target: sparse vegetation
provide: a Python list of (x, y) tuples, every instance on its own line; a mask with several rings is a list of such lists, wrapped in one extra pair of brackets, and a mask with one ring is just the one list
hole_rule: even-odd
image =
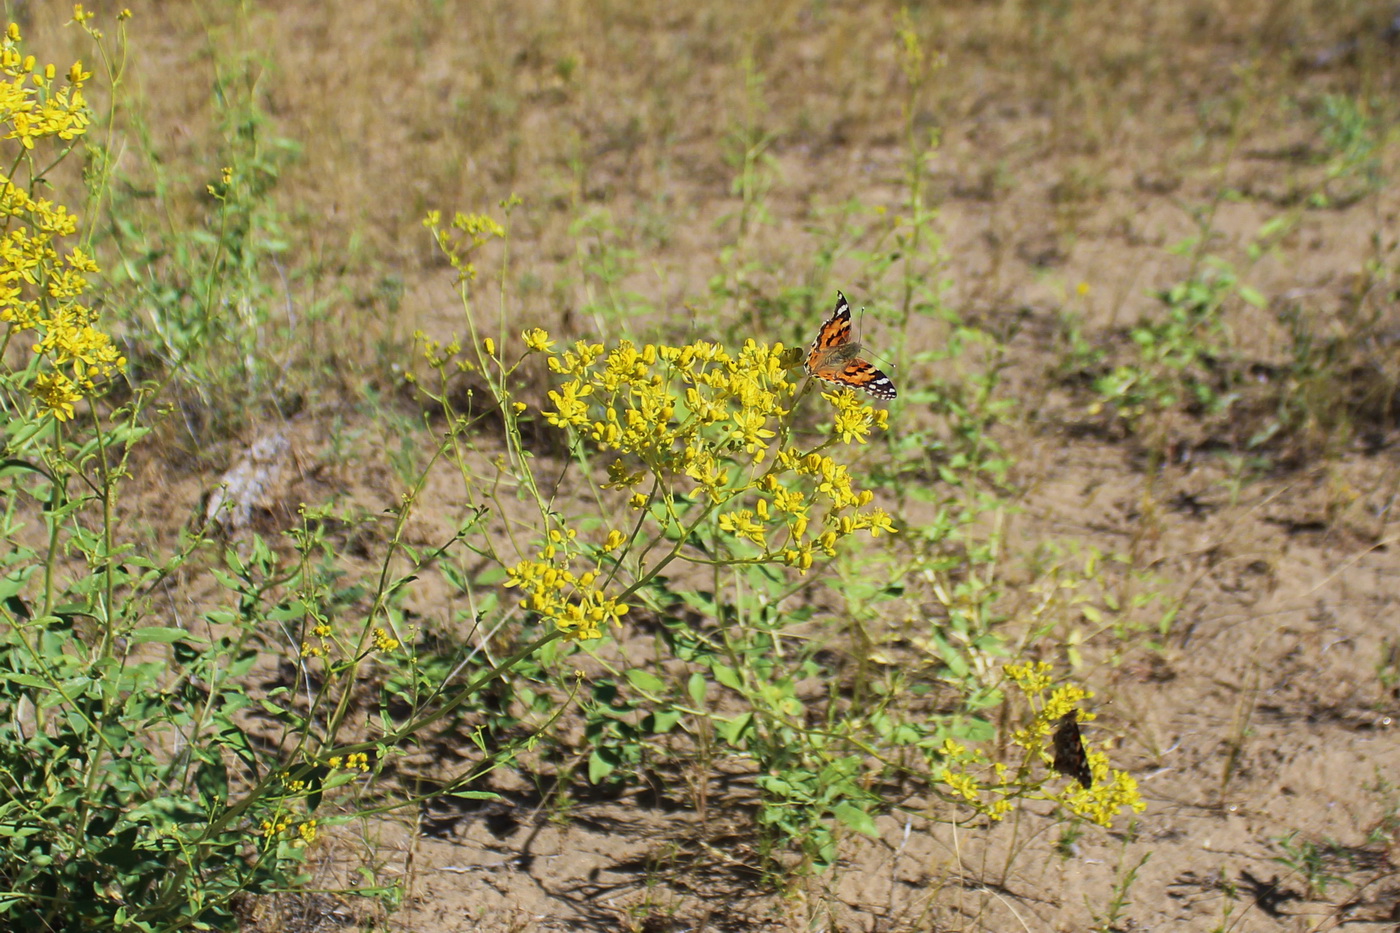
[[(1260, 914), (1387, 918), (1396, 856), (1391, 730), (1396, 689), (1394, 549), (1397, 241), (1389, 229), (1395, 156), (1393, 25), (1370, 4), (1012, 5), (560, 5), (270, 8), (246, 0), (98, 13), (15, 3), (4, 47), (0, 398), (6, 410), (0, 588), (0, 918), (12, 928), (312, 930), (318, 916), (366, 928), (869, 929), (1245, 929)], [(899, 389), (887, 403), (806, 378), (802, 362), (839, 289), (851, 298), (864, 349)], [(1078, 709), (1085, 755), (1070, 769), (1055, 725)]]

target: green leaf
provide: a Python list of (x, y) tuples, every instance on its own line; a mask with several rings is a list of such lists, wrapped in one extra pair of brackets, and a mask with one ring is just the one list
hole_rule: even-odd
[(708, 689), (708, 682), (701, 673), (697, 671), (692, 674), (687, 683), (687, 691), (693, 703), (698, 707), (703, 707)]
[(633, 668), (626, 672), (627, 679), (635, 688), (648, 693), (659, 694), (664, 692), (666, 688), (666, 683), (658, 677), (644, 670)]
[(1174, 623), (1179, 611), (1180, 606), (1175, 606), (1163, 614), (1158, 623), (1158, 630), (1160, 635), (1166, 635), (1170, 630)]
[(612, 756), (607, 749), (595, 749), (590, 756), (589, 763), (589, 779), (591, 783), (598, 784), (615, 770), (615, 763), (609, 760)]
[(833, 807), (833, 813), (839, 821), (854, 830), (872, 838), (877, 838), (879, 834), (872, 816), (854, 804), (844, 800)]
[(1268, 303), (1267, 299), (1258, 291), (1248, 286), (1238, 286), (1238, 293), (1242, 299), (1251, 305), (1257, 308), (1263, 308), (1267, 307)]
[(783, 777), (775, 775), (759, 775), (755, 780), (765, 793), (774, 796), (784, 798), (803, 797), (807, 795), (801, 793), (801, 788)]
[(362, 773), (357, 769), (340, 769), (331, 771), (325, 776), (324, 780), (316, 790), (307, 796), (308, 809), (314, 811), (319, 804), (321, 798), (326, 791), (357, 781), (362, 777)]
[(32, 566), (0, 579), (0, 599), (7, 600), (17, 595), (25, 586), (28, 578), (37, 570), (37, 566)]
[(229, 787), (227, 771), (222, 761), (217, 760), (211, 761), (207, 760), (196, 769), (194, 779), (195, 787), (199, 790), (202, 801), (211, 812), (223, 806), (228, 799)]
[(0, 478), (21, 472), (28, 471), (44, 476), (51, 482), (57, 482), (51, 474), (38, 465), (19, 459), (6, 459), (0, 462)]
[(715, 727), (718, 734), (728, 743), (733, 746), (741, 746), (741, 739), (751, 726), (753, 721), (753, 713), (745, 713), (728, 720), (718, 720)]
[(720, 613), (712, 593), (706, 590), (684, 590), (679, 594), (683, 603), (689, 607), (705, 615), (716, 616)]
[(130, 639), (133, 644), (150, 643), (163, 643), (168, 644), (188, 639), (190, 634), (183, 629), (167, 627), (144, 627), (133, 630), (130, 634)]
[(0, 672), (0, 682), (7, 682), (34, 689), (47, 689), (51, 686), (48, 681), (32, 675), (16, 673)]
[(209, 568), (209, 572), (223, 588), (236, 592), (240, 592), (244, 584), (242, 580), (217, 568)]
[(664, 734), (670, 731), (684, 716), (682, 712), (672, 709), (658, 710), (650, 714), (650, 731), (654, 734)]
[(719, 663), (715, 663), (712, 668), (716, 680), (722, 685), (737, 691), (742, 691), (742, 681), (737, 671), (733, 668)]
[(936, 632), (931, 635), (931, 639), (948, 668), (953, 675), (960, 678), (964, 677), (969, 673), (970, 669), (968, 662), (958, 650), (939, 634)]
[(462, 799), (477, 800), (486, 800), (493, 801), (502, 799), (500, 795), (496, 793), (484, 791), (450, 791), (446, 796)]

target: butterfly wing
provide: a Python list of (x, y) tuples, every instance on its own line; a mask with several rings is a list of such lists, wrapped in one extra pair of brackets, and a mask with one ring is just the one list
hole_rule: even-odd
[(898, 393), (889, 377), (866, 359), (854, 359), (849, 362), (834, 377), (823, 377), (839, 384), (862, 390), (879, 399), (894, 399)]
[(1079, 782), (1083, 788), (1088, 789), (1093, 785), (1093, 776), (1078, 724), (1077, 712), (1072, 711), (1061, 717), (1053, 738), (1053, 766), (1056, 771)]
[(824, 323), (812, 345), (808, 356), (807, 369), (815, 375), (824, 359), (852, 342), (852, 331), (850, 307), (844, 295), (838, 291), (838, 301), (830, 318)]
[(894, 399), (897, 393), (891, 380), (871, 363), (856, 356), (860, 348), (853, 340), (850, 305), (842, 292), (838, 292), (838, 301), (829, 320), (823, 325), (812, 345), (805, 366), (810, 375), (838, 385), (864, 390), (879, 399)]

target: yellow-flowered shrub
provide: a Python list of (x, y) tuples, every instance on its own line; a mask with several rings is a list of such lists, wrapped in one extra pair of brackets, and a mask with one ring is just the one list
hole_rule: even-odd
[[(625, 339), (612, 349), (585, 340), (555, 354), (547, 333), (536, 328), (522, 335), (529, 352), (546, 354), (548, 369), (561, 378), (542, 414), (547, 422), (582, 438), (593, 448), (611, 457), (605, 489), (638, 489), (627, 502), (633, 511), (647, 510), (673, 539), (685, 542), (709, 517), (726, 539), (729, 560), (781, 563), (805, 573), (817, 558), (834, 556), (842, 540), (863, 531), (875, 536), (896, 531), (890, 515), (872, 504), (873, 493), (857, 488), (848, 469), (823, 452), (833, 443), (861, 443), (886, 425), (887, 412), (871, 409), (845, 390), (827, 395), (836, 410), (835, 434), (828, 440), (807, 436), (805, 446), (794, 437), (789, 418), (796, 394), (783, 346), (747, 341), (736, 355), (708, 341), (681, 346), (637, 346)], [(524, 591), (523, 606), (547, 618), (571, 638), (597, 638), (604, 622), (618, 622), (627, 610), (625, 588), (616, 583), (610, 593), (601, 556), (589, 556), (572, 542), (572, 534), (555, 531), (539, 556), (512, 566), (509, 584)], [(627, 536), (613, 528), (606, 551), (621, 547)], [(683, 555), (678, 547), (665, 560)]]
[[(488, 337), (472, 296), (473, 256), (505, 228), (475, 215), (459, 215), (448, 230), (436, 213), (426, 223), (457, 272), (470, 340), (418, 338), (436, 387), (418, 386), (441, 406), (450, 429), (443, 449), (460, 462), (471, 502), (493, 501), (508, 479), (530, 514), (498, 511), (505, 534), (463, 538), (505, 573), (505, 585), (515, 598), (500, 632), (519, 611), (527, 622), (502, 644), (531, 657), (542, 673), (581, 650), (562, 644), (607, 638), (610, 629), (640, 617), (665, 629), (659, 657), (643, 666), (625, 666), (633, 642), (585, 646), (600, 664), (590, 696), (581, 697), (590, 781), (633, 773), (663, 746), (659, 737), (682, 726), (712, 735), (724, 754), (750, 761), (761, 797), (757, 824), (825, 866), (835, 858), (836, 823), (874, 835), (874, 817), (887, 806), (870, 787), (916, 760), (932, 794), (955, 808), (1000, 820), (1023, 800), (1053, 796), (1072, 813), (1105, 824), (1123, 809), (1141, 809), (1135, 786), (1095, 748), (1086, 754), (1097, 779), (1090, 790), (1063, 789), (1044, 763), (1053, 727), (1084, 693), (1063, 687), (1047, 699), (1048, 674), (1037, 669), (1019, 691), (1037, 711), (1029, 728), (1010, 737), (1022, 761), (995, 761), (947, 735), (983, 744), (980, 729), (950, 730), (951, 719), (909, 721), (895, 705), (842, 709), (815, 729), (804, 685), (838, 673), (812, 654), (786, 650), (788, 626), (810, 621), (792, 640), (815, 646), (846, 624), (798, 596), (805, 587), (832, 587), (889, 573), (907, 547), (850, 547), (902, 531), (861, 482), (861, 449), (888, 428), (890, 413), (856, 392), (819, 383), (802, 374), (802, 351), (751, 339), (736, 348), (704, 341), (675, 345), (584, 339), (565, 344), (538, 327), (510, 329), (502, 310), (499, 331)], [(474, 460), (457, 453), (478, 443), (465, 432), (483, 422), (501, 426), (506, 449)], [(698, 587), (671, 566), (684, 562), (705, 573)], [(899, 572), (878, 599), (903, 598)], [(954, 573), (961, 569), (954, 548), (945, 556)], [(887, 464), (888, 446), (872, 445), (874, 454)], [(968, 600), (969, 614), (986, 605)]]
[[(1052, 737), (1058, 722), (1091, 695), (1077, 684), (1055, 685), (1051, 665), (1046, 662), (1009, 663), (1003, 673), (1024, 699), (1039, 709), (1025, 727), (1011, 730), (1009, 738), (1012, 747), (1020, 750), (1021, 761), (1015, 766), (988, 762), (984, 756), (951, 741), (945, 743), (943, 754), (949, 765), (942, 771), (942, 780), (950, 792), (990, 819), (999, 819), (1012, 810), (1011, 800), (1032, 793), (1051, 782), (1045, 771), (1053, 760)], [(1085, 753), (1094, 779), (1088, 789), (1071, 779), (1059, 793), (1045, 792), (1059, 802), (1069, 813), (1106, 827), (1122, 812), (1140, 812), (1146, 809), (1134, 779), (1124, 771), (1112, 769), (1103, 750), (1091, 742), (1085, 742)], [(1092, 719), (1093, 715), (1080, 710), (1081, 718)]]

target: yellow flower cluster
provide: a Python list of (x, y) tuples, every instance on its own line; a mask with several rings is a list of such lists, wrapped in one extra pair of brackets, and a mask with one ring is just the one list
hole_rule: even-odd
[[(334, 629), (329, 620), (319, 616), (310, 630), (311, 637), (300, 644), (300, 653), (303, 658), (331, 658), (333, 649), (337, 657), (341, 652), (340, 647), (333, 638)], [(370, 633), (370, 639), (374, 650), (384, 653), (392, 652), (399, 648), (401, 643), (384, 628), (377, 626)]]
[(292, 825), (293, 819), (288, 815), (282, 815), (273, 820), (262, 820), (260, 827), (261, 835), (269, 839), (288, 829)]
[(32, 149), (37, 141), (50, 136), (71, 140), (84, 133), (90, 121), (82, 91), (83, 84), (92, 75), (84, 71), (80, 62), (72, 65), (66, 76), (69, 85), (55, 87), (56, 69), (51, 63), (40, 68), (32, 55), (23, 55), (19, 48), (20, 32), (18, 24), (10, 23), (0, 47), (0, 70), (5, 80), (0, 82), (0, 109), (9, 128), (3, 138), (18, 140), (25, 149)]
[(298, 824), (289, 806), (292, 802), (289, 798), (303, 797), (310, 789), (310, 783), (304, 779), (289, 779), (285, 774), (280, 777), (282, 802), (276, 809), (273, 815), (260, 821), (259, 834), (265, 839), (269, 841), (286, 832), (295, 825), (297, 833), (300, 837), (300, 844), (309, 844), (317, 837), (316, 820), (312, 819)]
[(331, 637), (334, 631), (328, 620), (321, 618), (312, 626), (311, 633), (316, 639), (315, 643), (309, 640), (303, 641), (300, 647), (300, 652), (303, 658), (322, 657), (328, 657), (331, 644)]
[[(718, 345), (700, 341), (686, 346), (636, 346), (625, 340), (612, 350), (582, 340), (566, 351), (548, 354), (549, 370), (566, 378), (549, 396), (552, 407), (542, 413), (550, 424), (571, 429), (603, 451), (624, 454), (610, 466), (606, 488), (630, 488), (653, 476), (666, 496), (676, 492), (717, 506), (736, 505), (719, 516), (719, 527), (736, 541), (762, 549), (752, 560), (776, 559), (806, 572), (817, 554), (833, 556), (839, 539), (862, 530), (875, 536), (896, 531), (890, 516), (882, 509), (869, 507), (874, 495), (856, 489), (846, 468), (818, 450), (805, 452), (776, 440), (785, 430), (796, 387), (788, 380), (788, 353), (781, 344), (765, 345), (748, 340), (735, 357)], [(886, 428), (887, 412), (870, 409), (845, 390), (826, 395), (836, 409), (834, 436), (844, 443), (863, 443), (874, 430)], [(547, 353), (548, 335), (538, 330), (526, 335), (526, 346)], [(650, 500), (638, 491), (629, 501), (633, 508), (644, 508)]]
[[(1043, 788), (1055, 775), (1041, 771), (1039, 765), (1052, 763), (1053, 735), (1062, 717), (1076, 709), (1078, 702), (1090, 696), (1083, 688), (1073, 685), (1055, 687), (1051, 665), (1042, 661), (1006, 665), (1005, 675), (1029, 700), (1040, 703), (1041, 709), (1027, 727), (1011, 731), (1010, 743), (1022, 750), (1022, 761), (1017, 771), (1003, 762), (989, 762), (985, 755), (948, 739), (937, 752), (944, 764), (939, 776), (951, 796), (996, 821), (1012, 810), (1014, 798), (1050, 796), (1072, 814), (1106, 827), (1124, 811), (1142, 812), (1145, 808), (1134, 779), (1124, 772), (1112, 769), (1103, 751), (1086, 743), (1085, 751), (1093, 776), (1093, 785), (1086, 789), (1072, 779), (1062, 791), (1049, 795)], [(1080, 711), (1085, 719), (1093, 716)]]
[[(4, 219), (0, 245), (0, 320), (9, 324), (12, 333), (33, 330), (38, 336), (32, 348), (47, 365), (30, 380), (29, 391), (43, 413), (65, 422), (74, 416), (76, 403), (95, 390), (97, 381), (122, 369), (126, 362), (103, 331), (96, 327), (96, 313), (79, 301), (88, 284), (87, 276), (99, 270), (94, 260), (78, 247), (62, 252), (59, 241), (77, 232), (77, 220), (67, 209), (46, 199), (35, 199), (6, 173), (0, 171), (0, 218)], [(54, 65), (38, 66), (33, 56), (21, 53), (19, 28), (11, 23), (0, 42), (0, 138), (16, 141), (26, 154), (47, 137), (69, 142), (85, 132), (90, 121), (81, 87), (92, 76), (76, 62), (66, 74), (67, 85), (59, 84)], [(25, 159), (15, 159), (10, 165), (29, 165)]]
[[(90, 25), (96, 15), (85, 10), (82, 4), (75, 4), (73, 12), (73, 23), (83, 27), (89, 34), (98, 39), (102, 38), (102, 33)], [(129, 8), (123, 8), (117, 15), (118, 22), (123, 22), (132, 18), (133, 14)]]
[(433, 210), (426, 215), (422, 225), (431, 231), (440, 249), (458, 273), (458, 283), (475, 281), (477, 271), (470, 258), (472, 253), (492, 239), (505, 237), (506, 232), (503, 226), (489, 215), (457, 212), (448, 226), (443, 225), (441, 211)]
[(372, 637), (376, 650), (386, 653), (396, 650), (400, 646), (400, 641), (392, 636), (382, 627), (377, 627), (373, 630)]
[[(291, 828), (294, 822), (292, 816), (284, 814), (274, 819), (262, 820), (260, 826), (260, 834), (267, 839), (271, 839)], [(318, 835), (317, 822), (314, 818), (297, 824), (296, 831), (299, 837), (299, 844), (305, 845), (314, 842)]]
[(367, 753), (353, 753), (347, 756), (331, 756), (326, 761), (328, 767), (335, 769), (359, 770), (366, 773), (370, 770), (369, 759)]
[[(539, 553), (537, 560), (522, 560), (510, 569), (506, 586), (519, 588), (526, 594), (520, 603), (521, 608), (538, 613), (570, 639), (585, 640), (601, 638), (604, 623), (620, 623), (621, 617), (629, 611), (629, 606), (606, 594), (598, 584), (602, 574), (598, 566), (579, 575), (572, 572), (570, 565), (578, 550), (573, 531), (564, 532), (554, 529), (549, 532), (549, 541)], [(620, 532), (615, 531), (608, 536), (609, 550), (621, 544)]]
[(842, 443), (849, 444), (853, 442), (864, 444), (875, 429), (887, 430), (889, 411), (883, 408), (874, 408), (863, 403), (856, 394), (850, 391), (837, 390), (823, 393), (823, 397), (832, 403), (836, 410), (833, 433), (841, 438)]
[(1054, 682), (1051, 665), (1045, 661), (1007, 664), (1003, 673), (1022, 690), (1027, 697), (1036, 697), (1052, 687)]
[[(1041, 709), (1029, 726), (1012, 732), (1011, 742), (1029, 751), (1031, 756), (1047, 762), (1051, 760), (1052, 736), (1063, 716), (1074, 711), (1078, 703), (1092, 695), (1079, 686), (1069, 685), (1053, 688), (1052, 667), (1047, 661), (1006, 665), (1005, 672), (1008, 678), (1019, 687), (1028, 699), (1035, 699), (1048, 692)], [(1102, 750), (1086, 742), (1085, 752), (1093, 777), (1093, 785), (1087, 789), (1072, 780), (1067, 784), (1061, 804), (1070, 812), (1103, 826), (1109, 826), (1114, 817), (1122, 810), (1143, 811), (1145, 807), (1135, 780), (1125, 772), (1111, 768), (1107, 757)], [(1092, 719), (1092, 714), (1082, 713), (1081, 719)]]
[(1001, 763), (991, 764), (993, 775), (989, 781), (979, 782), (972, 774), (973, 770), (984, 771), (988, 764), (984, 755), (948, 737), (937, 752), (948, 766), (941, 769), (940, 778), (954, 796), (971, 805), (979, 812), (993, 820), (1000, 820), (1014, 808), (1011, 798), (1012, 788), (1007, 779), (1008, 769)]

